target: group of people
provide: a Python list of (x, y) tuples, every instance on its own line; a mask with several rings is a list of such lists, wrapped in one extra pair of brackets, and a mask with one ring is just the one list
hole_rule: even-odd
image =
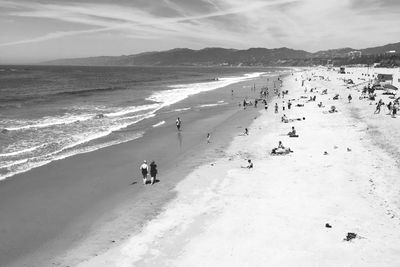
[(150, 164), (150, 166), (148, 165), (146, 160), (145, 159), (140, 167), (140, 168), (143, 178), (143, 184), (146, 185), (148, 181), (148, 176), (150, 173), (150, 184), (153, 185), (156, 181), (156, 177), (158, 172), (156, 163), (153, 160)]
[[(154, 160), (148, 165), (147, 161), (145, 160), (144, 160), (140, 167), (140, 171), (142, 175), (143, 179), (143, 184), (146, 185), (148, 181), (148, 177), (150, 174), (150, 184), (153, 185), (157, 180), (156, 181), (157, 173), (158, 173), (157, 166)], [(182, 123), (181, 119), (178, 117), (175, 122), (178, 132), (181, 131), (181, 127)], [(207, 136), (207, 142), (209, 143), (211, 137), (209, 133)]]

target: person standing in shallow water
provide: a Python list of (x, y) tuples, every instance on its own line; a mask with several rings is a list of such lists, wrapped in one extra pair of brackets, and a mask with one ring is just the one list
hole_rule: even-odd
[(150, 169), (151, 185), (153, 185), (155, 183), (157, 174), (158, 173), (157, 166), (155, 163), (155, 161), (152, 161), (150, 165)]
[(176, 121), (176, 126), (178, 130), (179, 131), (180, 131), (181, 125), (182, 123), (179, 117), (178, 117)]
[(141, 164), (140, 168), (143, 178), (143, 184), (146, 185), (147, 181), (147, 177), (149, 170), (149, 166), (148, 168), (147, 162), (148, 161), (144, 160), (142, 166)]

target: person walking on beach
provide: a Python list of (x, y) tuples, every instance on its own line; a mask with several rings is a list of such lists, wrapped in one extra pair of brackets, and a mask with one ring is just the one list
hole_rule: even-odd
[(245, 128), (245, 135), (249, 135), (249, 133), (248, 128)]
[(182, 123), (179, 117), (178, 117), (176, 121), (176, 126), (178, 130), (179, 131), (180, 131), (181, 125)]
[(376, 109), (374, 113), (375, 114), (379, 114), (381, 109), (381, 106), (384, 105), (383, 101), (382, 100), (381, 98), (377, 104)]
[(389, 110), (389, 114), (387, 115), (391, 114), (392, 110), (392, 102), (390, 101), (387, 106), (388, 110)]
[(398, 102), (394, 102), (392, 109), (392, 118), (396, 118), (397, 110), (399, 109), (399, 105)]
[(148, 161), (144, 160), (142, 166), (141, 164), (140, 168), (143, 178), (143, 184), (146, 185), (147, 181), (147, 177), (149, 170), (149, 166), (148, 168), (147, 162)]
[(210, 143), (210, 139), (211, 137), (210, 133), (207, 133), (207, 143)]
[(278, 105), (279, 104), (275, 103), (275, 113), (278, 113)]
[(150, 169), (151, 185), (153, 185), (155, 183), (157, 174), (158, 173), (157, 166), (155, 163), (155, 161), (152, 161), (150, 165)]
[(351, 102), (352, 98), (351, 94), (349, 94), (348, 98), (349, 104)]
[(292, 104), (290, 100), (289, 99), (287, 104), (289, 111), (291, 108), (291, 106)]

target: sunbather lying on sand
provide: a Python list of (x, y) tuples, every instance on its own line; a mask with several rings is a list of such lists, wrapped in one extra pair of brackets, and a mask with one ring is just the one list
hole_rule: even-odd
[(332, 113), (338, 112), (338, 111), (335, 106), (331, 106), (331, 109), (327, 112)]
[(292, 128), (292, 132), (291, 130), (288, 134), (289, 137), (299, 137), (297, 134), (295, 129), (293, 125)]
[(333, 98), (333, 100), (338, 100), (339, 98), (339, 94), (336, 94)]
[(300, 121), (305, 120), (305, 117), (301, 118), (288, 119), (288, 122)]

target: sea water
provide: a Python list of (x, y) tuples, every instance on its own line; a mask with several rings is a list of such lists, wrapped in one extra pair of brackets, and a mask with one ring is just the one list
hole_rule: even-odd
[[(195, 94), (217, 89), (235, 83), (255, 78), (268, 70), (260, 70), (232, 68), (114, 67), (17, 66), (9, 67), (0, 65), (0, 179), (4, 179), (50, 162), (77, 154), (88, 152), (139, 138), (146, 132), (145, 128), (133, 131), (121, 131), (127, 127), (147, 119), (156, 118), (160, 112), (173, 111), (173, 104)], [(158, 121), (152, 128), (161, 126), (166, 122)], [(209, 106), (222, 105), (226, 103), (210, 103)], [(274, 72), (274, 68), (267, 71)]]

